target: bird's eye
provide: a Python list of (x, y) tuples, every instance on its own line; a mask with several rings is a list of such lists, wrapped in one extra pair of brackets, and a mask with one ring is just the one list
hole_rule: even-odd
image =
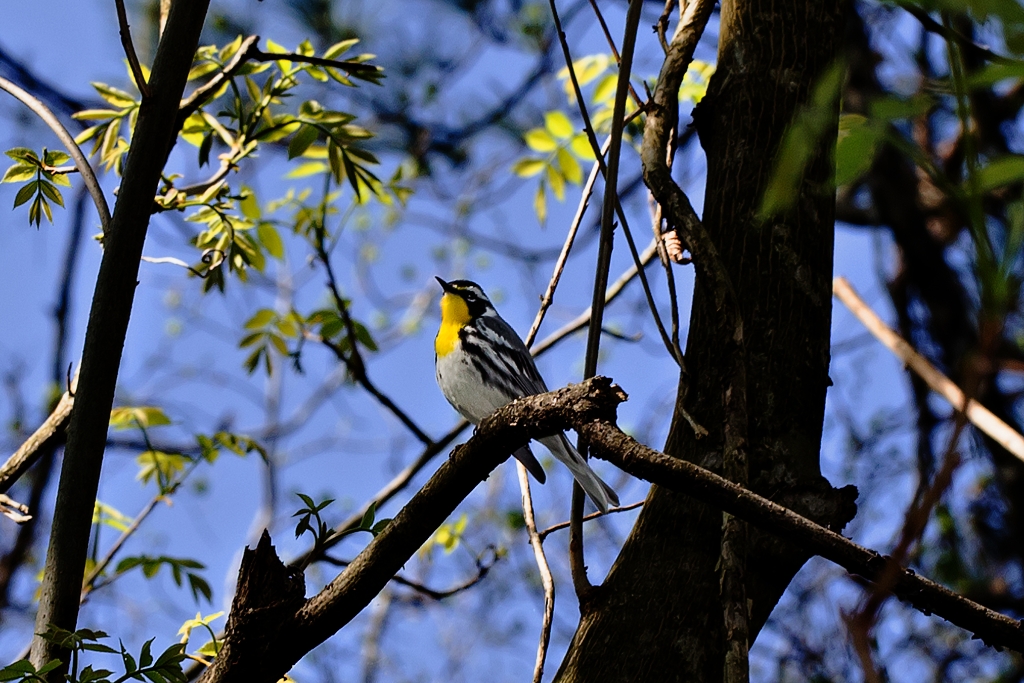
[(467, 301), (468, 302), (472, 302), (477, 300), (477, 299), (476, 295), (470, 292), (466, 292), (468, 293), (465, 293), (464, 297)]

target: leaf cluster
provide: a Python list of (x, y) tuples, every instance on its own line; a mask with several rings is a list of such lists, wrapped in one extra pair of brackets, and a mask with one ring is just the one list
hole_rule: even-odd
[(6, 171), (0, 182), (26, 182), (15, 195), (14, 208), (29, 202), (29, 224), (34, 224), (39, 228), (43, 214), (52, 225), (53, 219), (50, 202), (64, 208), (63, 198), (57, 186), (71, 187), (71, 182), (65, 175), (70, 170), (59, 168), (71, 158), (62, 152), (43, 149), (41, 156), (26, 148), (15, 148), (7, 151), (6, 155), (15, 161)]
[[(41, 636), (61, 649), (70, 652), (71, 664), (63, 679), (70, 683), (124, 683), (131, 680), (144, 681), (151, 683), (184, 683), (188, 680), (181, 665), (186, 657), (184, 644), (178, 643), (172, 645), (154, 657), (152, 650), (154, 639), (146, 641), (137, 657), (128, 652), (122, 643), (117, 650), (98, 641), (110, 637), (103, 631), (83, 629), (73, 632), (62, 629), (51, 624)], [(0, 681), (46, 683), (48, 674), (64, 664), (59, 660), (51, 660), (37, 670), (28, 660), (20, 660), (0, 670)], [(125, 673), (115, 678), (113, 671), (88, 665), (80, 668), (80, 655), (84, 652), (119, 655)]]

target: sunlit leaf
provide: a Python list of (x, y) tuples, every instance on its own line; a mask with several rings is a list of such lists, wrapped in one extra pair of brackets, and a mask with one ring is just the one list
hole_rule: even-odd
[(542, 159), (532, 158), (524, 158), (517, 161), (512, 168), (513, 173), (521, 177), (531, 177), (543, 172), (546, 165), (546, 161)]
[(528, 131), (524, 134), (524, 139), (528, 147), (536, 151), (544, 153), (553, 152), (558, 146), (556, 141), (548, 131), (542, 128), (535, 128)]
[(575, 131), (572, 123), (566, 114), (559, 110), (555, 110), (544, 113), (545, 129), (556, 139), (567, 139), (573, 135)]

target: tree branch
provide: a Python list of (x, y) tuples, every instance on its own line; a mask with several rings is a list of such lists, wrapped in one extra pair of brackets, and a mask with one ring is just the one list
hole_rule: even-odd
[[(732, 514), (741, 519), (839, 565), (851, 573), (871, 581), (879, 579), (890, 565), (891, 559), (856, 543), (786, 508), (747, 490), (710, 471), (689, 462), (671, 457), (642, 445), (620, 431), (612, 423), (595, 421), (588, 424), (576, 424), (575, 428), (584, 432), (590, 441), (593, 455), (614, 464), (632, 475), (687, 495)], [(990, 646), (1009, 648), (1024, 653), (1024, 626), (1018, 621), (974, 602), (906, 568), (897, 568), (891, 593), (925, 614), (934, 614), (970, 632)]]
[(7, 492), (13, 485), (36, 461), (48, 449), (44, 447), (64, 441), (66, 429), (75, 400), (74, 396), (77, 386), (79, 374), (77, 370), (69, 390), (63, 394), (53, 411), (40, 426), (8, 459), (0, 468), (0, 494)]
[[(514, 401), (487, 418), (470, 441), (456, 448), (451, 456), (394, 519), (324, 590), (300, 604), (289, 597), (290, 592), (266, 594), (266, 603), (250, 603), (242, 613), (234, 612), (221, 655), (200, 679), (205, 683), (233, 681), (276, 682), (304, 655), (353, 619), (377, 595), (467, 495), (516, 449), (533, 439), (573, 428), (587, 439), (595, 456), (607, 460), (631, 474), (712, 505), (840, 565), (852, 573), (874, 582), (891, 566), (891, 559), (858, 545), (836, 533), (699, 466), (650, 449), (621, 432), (615, 424), (616, 407), (626, 395), (607, 378), (596, 377), (581, 384)], [(933, 613), (973, 633), (988, 644), (1024, 652), (1024, 629), (1019, 622), (971, 601), (907, 569), (899, 568), (891, 592), (925, 613)], [(276, 613), (272, 623), (261, 617), (265, 609), (276, 609), (287, 603), (292, 607)], [(260, 643), (271, 639), (275, 647), (251, 647), (258, 629)], [(252, 582), (244, 565), (240, 573), (240, 587)]]
[(252, 35), (244, 39), (232, 59), (212, 78), (180, 102), (177, 123), (179, 130), (187, 118), (205, 104), (212, 95), (217, 92), (222, 84), (234, 75), (241, 66), (252, 57), (252, 53), (256, 48), (260, 36)]
[[(427, 483), (338, 577), (289, 616), (281, 615), (272, 623), (233, 613), (222, 653), (200, 679), (204, 683), (231, 681), (278, 681), (299, 659), (354, 618), (370, 602), (454, 510), (491, 471), (532, 438), (552, 435), (577, 422), (585, 423), (597, 419), (614, 420), (616, 406), (626, 396), (606, 378), (597, 379), (544, 394), (512, 402), (481, 423), (472, 440), (457, 448)], [(245, 643), (266, 642), (267, 637), (274, 638), (274, 647), (245, 647)], [(240, 586), (248, 583), (245, 567), (240, 572)], [(248, 613), (259, 613), (259, 605), (247, 606)], [(273, 595), (269, 596), (270, 605), (282, 604)]]
[(845, 278), (838, 277), (833, 280), (834, 294), (865, 326), (879, 340), (903, 363), (921, 377), (932, 390), (941, 395), (958, 411), (963, 410), (969, 420), (980, 430), (1020, 460), (1024, 460), (1024, 437), (973, 398), (969, 400), (961, 389), (884, 323), (858, 295)]

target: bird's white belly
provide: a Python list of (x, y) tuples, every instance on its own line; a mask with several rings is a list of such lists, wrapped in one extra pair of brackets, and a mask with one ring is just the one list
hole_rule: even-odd
[(436, 360), (436, 376), (438, 384), (447, 399), (457, 411), (472, 423), (477, 424), (497, 409), (510, 402), (510, 398), (491, 385), (485, 384), (465, 353), (457, 350)]

